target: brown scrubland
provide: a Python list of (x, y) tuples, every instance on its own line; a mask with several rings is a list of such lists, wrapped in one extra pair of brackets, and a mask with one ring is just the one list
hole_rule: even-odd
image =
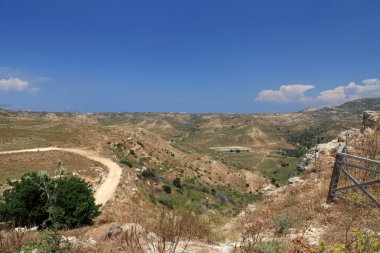
[[(165, 114), (84, 114), (7, 112), (0, 115), (0, 151), (53, 146), (71, 148), (84, 148), (95, 152), (118, 163), (124, 169), (115, 196), (102, 207), (102, 212), (94, 221), (93, 225), (69, 230), (41, 231), (15, 230), (10, 223), (1, 223), (0, 240), (0, 252), (19, 252), (30, 244), (38, 245), (40, 252), (260, 252), (379, 252), (380, 210), (360, 190), (349, 190), (344, 195), (349, 201), (336, 198), (332, 203), (326, 203), (336, 153), (341, 141), (345, 141), (349, 154), (376, 160), (380, 159), (380, 131), (375, 128), (360, 131), (362, 111), (356, 111), (357, 104), (286, 114), (271, 115)], [(0, 155), (0, 191), (7, 189), (6, 179), (17, 180), (26, 172), (39, 170), (54, 171), (59, 160), (70, 174), (75, 174), (97, 187), (107, 175), (107, 169), (100, 164), (79, 155), (58, 151), (36, 153)], [(360, 181), (378, 180), (380, 176), (360, 171), (349, 170)], [(367, 187), (375, 197), (380, 198), (380, 184), (375, 184)], [(345, 176), (341, 175), (338, 187), (352, 184)], [(309, 157), (306, 169), (297, 164), (302, 157)], [(314, 154), (312, 148), (320, 143), (330, 143), (321, 145)], [(356, 165), (373, 166), (363, 162)]]

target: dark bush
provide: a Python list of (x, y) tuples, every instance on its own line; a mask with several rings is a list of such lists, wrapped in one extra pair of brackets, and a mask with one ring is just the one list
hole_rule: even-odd
[(125, 145), (122, 143), (116, 143), (116, 148), (119, 150), (121, 150), (125, 149)]
[(281, 235), (286, 234), (287, 234), (289, 230), (293, 225), (293, 221), (289, 214), (285, 214), (281, 215), (273, 217), (274, 223), (275, 221), (277, 233)]
[(125, 164), (131, 168), (133, 167), (133, 166), (132, 162), (126, 159), (126, 158), (122, 160), (121, 159), (120, 163)]
[(181, 188), (182, 187), (181, 180), (179, 177), (176, 177), (173, 181), (173, 185), (178, 188)]
[(145, 170), (141, 173), (142, 177), (153, 180), (158, 182), (159, 180), (160, 182), (160, 177), (158, 173), (155, 169), (147, 169)]
[(229, 203), (229, 199), (227, 195), (223, 192), (220, 191), (216, 192), (215, 196), (218, 198), (220, 205), (225, 205)]
[(0, 203), (0, 220), (4, 222), (11, 221), (17, 226), (29, 226), (40, 225), (47, 221), (50, 216), (46, 210), (48, 201), (46, 192), (40, 187), (45, 182), (48, 187), (52, 188), (51, 180), (46, 176), (41, 176), (36, 173), (27, 173), (19, 181), (13, 182), (8, 181), (8, 185), (12, 188), (4, 191), (3, 194), (3, 203)]
[(85, 225), (90, 225), (93, 219), (100, 214), (99, 210), (100, 206), (95, 204), (95, 199), (92, 194), (91, 187), (88, 183), (81, 179), (77, 177), (72, 177), (68, 178), (60, 179), (56, 181), (56, 187), (53, 193), (53, 198), (55, 201), (53, 208), (56, 213), (55, 221), (62, 227), (73, 228)]
[(192, 183), (191, 188), (192, 188), (199, 191), (206, 193), (210, 193), (210, 191), (209, 187), (198, 182), (197, 182), (193, 184)]
[(100, 205), (96, 205), (91, 189), (90, 185), (81, 179), (74, 177), (67, 178), (51, 179), (45, 174), (33, 172), (25, 174), (19, 181), (13, 182), (8, 182), (11, 189), (3, 191), (3, 201), (0, 205), (0, 221), (7, 222), (11, 221), (16, 226), (34, 226), (66, 228), (73, 228), (85, 225), (91, 224), (93, 219), (100, 214)]
[(172, 191), (170, 186), (168, 185), (163, 185), (163, 189), (166, 193), (170, 194), (171, 192)]
[(165, 195), (161, 195), (159, 199), (159, 203), (163, 204), (165, 206), (170, 209), (173, 209), (173, 203), (171, 198), (169, 197), (171, 196)]
[(306, 150), (303, 148), (299, 148), (297, 149), (280, 149), (277, 153), (283, 156), (290, 157), (294, 157), (299, 158), (303, 156), (305, 154)]

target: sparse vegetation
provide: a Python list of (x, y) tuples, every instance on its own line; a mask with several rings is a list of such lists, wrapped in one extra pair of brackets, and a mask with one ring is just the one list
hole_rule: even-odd
[(176, 177), (173, 181), (173, 185), (177, 188), (181, 188), (182, 187), (181, 180), (179, 177)]
[(146, 146), (140, 141), (136, 141), (138, 142), (136, 143), (142, 147)]
[(288, 214), (282, 214), (284, 215), (275, 216), (273, 219), (275, 223), (277, 233), (281, 235), (287, 234), (289, 229), (291, 228), (293, 224), (292, 217)]
[(299, 158), (303, 156), (305, 154), (306, 150), (307, 149), (301, 148), (297, 148), (299, 149), (281, 149), (277, 152), (282, 156), (289, 157), (294, 157)]
[(22, 247), (22, 252), (29, 253), (37, 252), (40, 253), (72, 253), (76, 252), (72, 246), (69, 241), (66, 240), (60, 235), (55, 231), (51, 231), (47, 230), (47, 231), (43, 232), (41, 236), (38, 240), (34, 241), (31, 241)]
[[(330, 207), (321, 206), (326, 200), (326, 189), (331, 171), (333, 151), (326, 152), (317, 164), (318, 169), (299, 175), (305, 182), (296, 186), (277, 189), (266, 183), (272, 182), (277, 187), (286, 185), (288, 178), (296, 175), (296, 164), (307, 146), (328, 140), (340, 130), (342, 123), (349, 127), (357, 125), (359, 116), (353, 116), (347, 120), (336, 119), (333, 113), (315, 117), (313, 113), (288, 114), (285, 121), (283, 115), (207, 115), (141, 114), (103, 114), (86, 116), (99, 124), (76, 124), (65, 118), (65, 123), (58, 121), (48, 122), (39, 116), (28, 116), (24, 119), (8, 116), (0, 125), (0, 150), (52, 145), (71, 147), (82, 146), (95, 147), (106, 156), (113, 157), (122, 164), (135, 169), (125, 169), (115, 199), (104, 207), (104, 214), (96, 220), (97, 226), (59, 232), (87, 240), (92, 231), (96, 234), (96, 227), (111, 224), (129, 224), (136, 221), (135, 231), (124, 231), (108, 240), (98, 239), (97, 252), (121, 251), (126, 252), (144, 252), (135, 247), (139, 243), (162, 253), (162, 245), (171, 245), (176, 249), (182, 249), (187, 240), (205, 240), (198, 242), (221, 244), (226, 238), (221, 239), (223, 233), (228, 234), (228, 239), (237, 238), (241, 231), (245, 237), (239, 245), (238, 252), (373, 252), (379, 251), (377, 233), (379, 229), (378, 211), (366, 209), (359, 205), (353, 207), (339, 200)], [(39, 205), (26, 220), (13, 225), (20, 226), (42, 223), (42, 227), (52, 227), (54, 219), (64, 229), (81, 226), (74, 222), (79, 216), (69, 217), (63, 214), (82, 204), (70, 205), (76, 182), (72, 182), (55, 193), (63, 200), (59, 208), (46, 208), (47, 195), (41, 192), (41, 198), (25, 192)], [(18, 252), (22, 249), (19, 245), (47, 248), (62, 243), (61, 238), (46, 239), (44, 247), (42, 242), (27, 244), (30, 240), (36, 242), (42, 233), (36, 232), (18, 236), (5, 231), (0, 238), (0, 252), (5, 248)], [(9, 174), (15, 184), (20, 177), (23, 166), (17, 166), (17, 171), (10, 167), (11, 164), (20, 164), (20, 158), (15, 155), (6, 155), (0, 162), (2, 180)], [(102, 181), (99, 174), (89, 174), (97, 164), (85, 161), (70, 164), (70, 172), (84, 171), (78, 174), (95, 185)], [(356, 143), (355, 153), (379, 159), (378, 151), (372, 152), (377, 145), (372, 137)], [(244, 213), (249, 214), (249, 208), (256, 210), (243, 226), (235, 226)], [(323, 246), (311, 245), (308, 239), (310, 232), (317, 239), (323, 240)], [(37, 153), (40, 161), (48, 159), (51, 155)], [(60, 179), (52, 179), (50, 171), (48, 175), (55, 188)], [(199, 224), (212, 224), (212, 231)], [(167, 213), (161, 217), (157, 214), (161, 208)], [(137, 213), (142, 216), (138, 222), (133, 217)], [(222, 147), (223, 151), (213, 150), (209, 147)], [(143, 225), (144, 231), (140, 233), (137, 224)], [(10, 186), (3, 184), (2, 191), (8, 190)], [(61, 159), (58, 152), (53, 160)], [(357, 200), (357, 194), (352, 194), (353, 199)], [(82, 252), (93, 250), (86, 247)], [(303, 127), (301, 122), (310, 122)], [(103, 123), (113, 127), (102, 127)], [(26, 171), (30, 171), (34, 165), (28, 167)], [(70, 161), (74, 156), (67, 156)], [(24, 154), (29, 157), (35, 154)], [(156, 238), (148, 242), (148, 238)]]
[(165, 194), (162, 194), (159, 199), (159, 203), (160, 203), (170, 209), (173, 209), (174, 207), (172, 199), (169, 195)]
[(131, 168), (133, 167), (133, 163), (126, 158), (123, 159), (119, 162), (123, 164), (124, 164)]
[(160, 177), (158, 172), (154, 169), (149, 169), (149, 168), (145, 170), (141, 173), (142, 177), (147, 178), (145, 179), (150, 179), (155, 181), (158, 182), (160, 181)]
[(169, 194), (172, 192), (171, 187), (168, 185), (163, 185), (163, 191)]

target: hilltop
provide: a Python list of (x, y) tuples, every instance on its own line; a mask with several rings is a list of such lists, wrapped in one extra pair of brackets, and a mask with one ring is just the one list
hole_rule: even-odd
[(5, 110), (0, 108), (0, 116), (7, 116), (10, 114)]

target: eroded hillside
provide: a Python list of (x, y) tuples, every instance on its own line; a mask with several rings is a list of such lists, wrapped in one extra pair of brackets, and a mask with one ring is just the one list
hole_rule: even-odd
[[(118, 163), (123, 169), (122, 177), (115, 195), (104, 207), (93, 228), (87, 228), (66, 233), (87, 241), (101, 233), (95, 229), (111, 229), (108, 224), (138, 223), (153, 227), (160, 211), (176, 212), (181, 209), (189, 212), (202, 233), (195, 236), (199, 242), (192, 247), (199, 247), (208, 241), (219, 243), (221, 248), (210, 248), (210, 252), (231, 250), (245, 232), (241, 223), (259, 222), (246, 214), (260, 214), (264, 237), (273, 238), (281, 235), (273, 227), (279, 222), (293, 222), (290, 239), (294, 239), (302, 232), (306, 233), (306, 245), (315, 245), (314, 241), (308, 241), (308, 236), (329, 241), (326, 235), (333, 223), (331, 214), (342, 213), (345, 208), (339, 205), (337, 210), (331, 212), (320, 206), (325, 195), (335, 150), (329, 150), (313, 169), (301, 174), (304, 169), (299, 167), (300, 158), (314, 145), (331, 141), (343, 130), (361, 126), (361, 116), (357, 108), (377, 109), (380, 99), (365, 101), (355, 101), (341, 106), (306, 110), (299, 113), (254, 115), (220, 114), (178, 114), (122, 113), (86, 114), (66, 113), (0, 112), (0, 151), (52, 146), (92, 150)], [(106, 169), (100, 165), (80, 156), (55, 151), (33, 154), (2, 154), (0, 162), (2, 189), (6, 187), (4, 183), (7, 178), (16, 180), (25, 172), (36, 170), (54, 171), (57, 161), (61, 160), (69, 172), (84, 178), (96, 187), (106, 175)], [(334, 231), (338, 239), (342, 231)], [(313, 159), (313, 153), (309, 153), (309, 159)], [(202, 226), (194, 220), (202, 221)], [(97, 237), (96, 241), (105, 239)]]

